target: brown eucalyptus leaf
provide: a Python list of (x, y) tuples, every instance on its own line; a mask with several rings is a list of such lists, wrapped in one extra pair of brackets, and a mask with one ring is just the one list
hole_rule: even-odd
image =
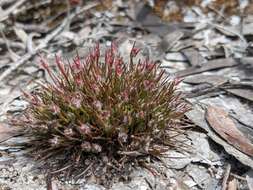
[(224, 139), (217, 133), (213, 130), (211, 126), (209, 126), (205, 118), (205, 113), (204, 109), (200, 106), (196, 104), (193, 104), (193, 106), (192, 110), (186, 113), (187, 117), (193, 121), (196, 125), (200, 127), (206, 131), (208, 136), (215, 142), (223, 147), (228, 154), (232, 155), (239, 161), (243, 164), (250, 167), (251, 168), (253, 168), (253, 157), (243, 153), (232, 145), (230, 144)]
[(235, 124), (231, 118), (230, 120), (228, 113), (226, 112), (221, 108), (213, 106), (210, 106), (207, 108), (206, 119), (211, 127), (223, 138), (230, 144), (242, 152), (250, 156), (253, 156), (253, 146), (247, 137), (244, 136), (237, 128)]

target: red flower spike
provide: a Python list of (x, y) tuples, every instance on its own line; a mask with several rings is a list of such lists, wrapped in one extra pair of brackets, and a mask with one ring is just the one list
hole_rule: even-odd
[(121, 75), (123, 71), (122, 67), (123, 65), (122, 66), (123, 63), (122, 58), (118, 57), (114, 60), (116, 61), (114, 62), (116, 74), (119, 76)]
[(98, 66), (99, 61), (100, 53), (99, 43), (96, 43), (96, 48), (95, 46), (94, 51), (95, 62)]
[(105, 64), (109, 65), (111, 68), (113, 66), (114, 60), (114, 54), (112, 50), (113, 49), (110, 49), (106, 51), (105, 58)]
[(79, 86), (82, 86), (83, 85), (83, 81), (81, 75), (79, 74), (77, 74), (74, 79), (75, 83)]
[(45, 60), (41, 57), (40, 56), (40, 61), (42, 66), (46, 71), (49, 75), (50, 79), (51, 78), (55, 84), (59, 83), (59, 82), (55, 76), (54, 76), (49, 68), (49, 66)]
[(114, 55), (117, 51), (117, 45), (115, 41), (111, 42), (111, 50)]
[(77, 55), (75, 59), (74, 60), (74, 68), (73, 66), (74, 72), (75, 70), (77, 74), (81, 69), (81, 61), (79, 56)]
[(56, 63), (61, 73), (69, 84), (70, 84), (68, 77), (68, 76), (64, 67), (64, 66), (61, 61), (59, 56), (55, 55)]

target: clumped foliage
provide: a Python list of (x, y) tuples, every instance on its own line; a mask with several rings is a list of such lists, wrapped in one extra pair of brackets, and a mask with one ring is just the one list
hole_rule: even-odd
[[(98, 43), (90, 52), (86, 58), (82, 60), (77, 55), (72, 62), (65, 63), (56, 55), (57, 72), (50, 69), (46, 61), (42, 57), (41, 62), (51, 79), (51, 82), (41, 83), (39, 90), (32, 93), (24, 93), (30, 105), (25, 112), (25, 116), (20, 123), (28, 129), (33, 139), (29, 143), (32, 149), (32, 153), (39, 159), (47, 161), (54, 157), (54, 163), (59, 172), (67, 170), (72, 174), (79, 169), (84, 169), (78, 174), (79, 178), (98, 160), (100, 165), (121, 171), (127, 163), (132, 163), (140, 157), (161, 155), (171, 147), (176, 145), (173, 141), (176, 132), (180, 132), (180, 120), (189, 107), (182, 99), (177, 87), (180, 80), (168, 78), (158, 65), (149, 60), (135, 60), (139, 50), (133, 45), (128, 61), (124, 61), (117, 52), (117, 48), (114, 44), (104, 52), (104, 56), (101, 56)], [(60, 161), (56, 161), (58, 157)]]

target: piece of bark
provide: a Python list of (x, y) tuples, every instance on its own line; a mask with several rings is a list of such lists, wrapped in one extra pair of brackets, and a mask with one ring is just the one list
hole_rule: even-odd
[(213, 106), (210, 106), (207, 108), (206, 119), (211, 127), (224, 139), (230, 144), (232, 145), (239, 150), (246, 154), (250, 156), (253, 156), (253, 146), (247, 137), (244, 136), (237, 128), (232, 119), (230, 119), (228, 113), (226, 112), (221, 108)]

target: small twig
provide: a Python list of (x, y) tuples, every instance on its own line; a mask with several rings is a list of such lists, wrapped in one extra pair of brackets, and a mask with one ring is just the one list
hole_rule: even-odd
[(18, 7), (24, 4), (26, 0), (18, 0), (20, 1), (16, 1), (16, 3), (5, 11), (3, 13), (1, 16), (0, 21), (1, 22), (7, 19), (11, 13), (15, 11)]
[[(9, 45), (9, 47), (23, 49), (21, 50), (25, 50), (25, 45), (23, 43), (11, 41), (8, 41)], [(6, 44), (6, 40), (2, 38), (0, 38), (0, 45), (5, 44)]]
[(28, 53), (32, 54), (34, 50), (33, 37), (39, 36), (39, 34), (37, 33), (33, 33), (33, 32), (29, 34), (26, 42), (26, 46)]
[(1, 29), (0, 32), (2, 36), (8, 51), (10, 55), (11, 60), (15, 62), (16, 61), (20, 58), (16, 53), (14, 53), (10, 47), (9, 41), (7, 39), (3, 31)]
[(94, 164), (95, 163), (91, 163), (84, 171), (74, 177), (77, 179), (86, 173)]
[(109, 166), (118, 171), (121, 171), (121, 169), (115, 166), (111, 163), (108, 163), (105, 165)]
[(243, 181), (247, 181), (248, 180), (244, 177), (242, 177), (236, 174), (232, 173), (230, 173), (231, 177), (232, 175), (233, 177)]
[(225, 20), (226, 20), (226, 18), (223, 14), (223, 13), (218, 10), (214, 7), (210, 5), (207, 5), (207, 8), (211, 9), (210, 10), (214, 12)]
[(226, 168), (225, 173), (223, 177), (222, 186), (222, 190), (226, 190), (227, 188), (227, 183), (230, 173), (231, 169), (231, 165), (229, 163)]
[(60, 32), (65, 25), (67, 21), (66, 19), (62, 24), (51, 33), (45, 37), (45, 39), (36, 47), (34, 51), (26, 53), (24, 56), (15, 63), (11, 64), (11, 67), (2, 73), (2, 75), (0, 75), (0, 81), (2, 81), (4, 79), (11, 73), (26, 62), (27, 61), (33, 56), (40, 50), (46, 47), (48, 43), (49, 42)]
[(43, 24), (45, 23), (39, 24), (30, 24), (18, 23), (19, 22), (15, 23), (15, 27), (20, 28), (26, 31), (27, 32), (34, 32), (41, 33), (45, 33), (51, 30), (50, 29), (47, 25)]
[(98, 3), (96, 2), (94, 3), (92, 3), (84, 7), (78, 11), (74, 13), (73, 13), (63, 21), (61, 25), (45, 37), (40, 43), (34, 50), (33, 52), (29, 52), (24, 55), (23, 57), (16, 62), (11, 64), (11, 67), (9, 68), (0, 75), (0, 81), (2, 81), (4, 79), (15, 70), (19, 67), (21, 66), (27, 61), (35, 55), (36, 55), (38, 51), (42, 50), (43, 48), (47, 47), (48, 43), (58, 35), (73, 18), (79, 14), (96, 6), (97, 6)]
[(55, 171), (51, 172), (51, 174), (55, 174), (65, 170), (71, 167), (73, 165), (71, 164), (69, 165), (68, 165), (62, 168)]
[(118, 154), (123, 155), (131, 156), (135, 157), (144, 155), (146, 154), (136, 151), (118, 151)]

